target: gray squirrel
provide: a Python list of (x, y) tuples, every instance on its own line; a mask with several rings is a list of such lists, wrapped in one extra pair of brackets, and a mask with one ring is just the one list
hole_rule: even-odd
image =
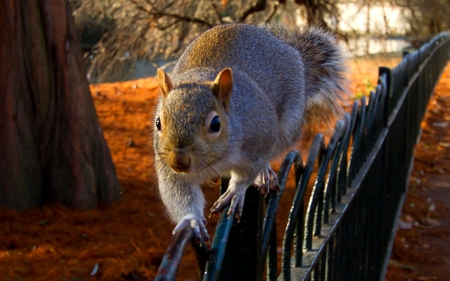
[(154, 137), (155, 165), (161, 197), (171, 219), (177, 224), (173, 233), (185, 226), (192, 226), (197, 242), (209, 241), (203, 209), (205, 202), (200, 185), (213, 178), (225, 175), (231, 176), (228, 188), (212, 207), (211, 213), (219, 213), (229, 202), (228, 216), (233, 214), (239, 219), (242, 213), (245, 194), (248, 187), (253, 184), (264, 193), (279, 189), (277, 177), (270, 165), (270, 160), (278, 156), (299, 141), (303, 123), (328, 114), (339, 115), (342, 111), (339, 101), (341, 94), (345, 92), (344, 63), (334, 36), (319, 28), (309, 27), (304, 30), (290, 29), (282, 25), (258, 26), (243, 24), (227, 24), (217, 26), (204, 32), (189, 45), (179, 59), (170, 75), (158, 68), (157, 74), (161, 96), (155, 112)]

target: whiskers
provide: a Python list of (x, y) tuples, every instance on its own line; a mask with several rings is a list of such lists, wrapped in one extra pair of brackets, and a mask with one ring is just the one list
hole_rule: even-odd
[(146, 153), (141, 153), (137, 152), (130, 156), (124, 155), (120, 158), (116, 159), (115, 163), (118, 175), (120, 179), (135, 180), (140, 182), (144, 182), (147, 184), (156, 178), (154, 168), (153, 170), (155, 155), (150, 151)]
[(199, 161), (198, 165), (203, 167), (198, 167), (199, 170), (203, 176), (203, 177), (207, 179), (218, 178), (225, 176), (229, 176), (231, 171), (238, 163), (240, 156), (239, 154), (236, 154), (236, 152), (230, 149), (223, 149), (219, 152), (215, 151), (211, 151), (207, 153), (201, 154), (197, 157)]
[[(209, 179), (213, 177), (220, 177), (225, 174), (226, 174), (226, 171), (219, 166), (213, 166), (215, 165), (209, 163), (208, 158), (203, 156), (198, 156), (196, 159), (196, 164), (195, 162), (194, 170), (198, 172), (202, 178)], [(197, 164), (200, 162), (201, 166)]]
[(125, 165), (137, 162), (138, 161), (142, 161), (149, 160), (149, 161), (153, 160), (154, 156), (152, 153), (147, 153), (145, 154), (139, 154), (141, 155), (131, 157), (127, 156), (123, 157), (124, 158), (120, 161), (118, 161), (116, 165)]
[[(189, 173), (183, 174), (178, 174), (181, 178), (204, 182), (213, 178), (219, 178), (225, 175), (229, 175), (231, 170), (235, 165), (240, 156), (236, 157), (236, 144), (241, 140), (234, 139), (225, 146), (220, 147), (219, 145), (205, 146), (200, 145), (195, 147), (192, 152), (192, 166)], [(169, 148), (160, 143), (159, 147), (155, 148), (155, 161), (154, 161), (156, 170), (161, 172), (169, 170), (174, 173), (169, 164), (167, 159), (170, 152)]]

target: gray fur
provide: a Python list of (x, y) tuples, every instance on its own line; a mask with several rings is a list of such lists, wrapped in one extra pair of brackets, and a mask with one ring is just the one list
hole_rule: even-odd
[[(227, 174), (232, 176), (228, 193), (220, 198), (215, 206), (214, 212), (223, 207), (233, 196), (237, 196), (236, 213), (240, 215), (245, 191), (261, 171), (266, 171), (270, 160), (284, 151), (299, 140), (305, 112), (315, 104), (326, 105), (327, 111), (334, 114), (340, 111), (336, 100), (343, 89), (342, 64), (338, 49), (327, 33), (318, 29), (310, 29), (306, 32), (290, 31), (281, 26), (271, 27), (259, 27), (241, 24), (220, 25), (205, 32), (187, 47), (169, 76), (173, 87), (166, 98), (161, 98), (154, 117), (162, 117), (164, 125), (160, 133), (155, 126), (154, 136), (155, 162), (161, 196), (171, 217), (177, 224), (193, 216), (204, 233), (203, 216), (204, 200), (198, 185), (211, 178)], [(211, 91), (212, 83), (220, 71), (225, 68), (232, 68), (233, 88), (227, 112)], [(187, 173), (176, 174), (168, 164), (167, 155), (180, 147), (188, 150), (192, 165)], [(204, 122), (210, 110), (216, 110), (223, 128), (218, 138), (212, 138), (206, 133), (209, 125)]]
[(338, 102), (341, 98), (340, 94), (347, 93), (346, 85), (347, 81), (344, 75), (346, 69), (341, 51), (333, 35), (327, 31), (315, 26), (308, 27), (302, 30), (295, 28), (289, 29), (281, 25), (280, 24), (263, 26), (275, 36), (299, 51), (305, 66), (305, 92), (307, 96), (307, 101), (304, 118), (306, 122), (314, 122), (327, 121), (330, 113), (335, 116), (340, 116), (343, 112), (342, 108)]

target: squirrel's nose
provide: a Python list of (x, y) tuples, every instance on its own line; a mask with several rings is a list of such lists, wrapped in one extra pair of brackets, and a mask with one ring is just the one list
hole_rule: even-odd
[(190, 164), (190, 160), (189, 153), (186, 151), (181, 149), (177, 149), (174, 151), (170, 151), (168, 161), (173, 170), (178, 173), (185, 172), (189, 169)]

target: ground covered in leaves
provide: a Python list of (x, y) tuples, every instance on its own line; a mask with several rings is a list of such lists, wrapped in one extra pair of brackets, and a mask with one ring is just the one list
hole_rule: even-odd
[(416, 147), (413, 169), (406, 198), (398, 225), (397, 233), (387, 274), (388, 281), (437, 280), (450, 280), (450, 131), (450, 64), (448, 64), (442, 75), (428, 106), (428, 110), (422, 123), (423, 132), (419, 143)]
[[(92, 95), (103, 131), (111, 151), (123, 190), (120, 200), (115, 204), (88, 211), (73, 210), (57, 204), (20, 213), (9, 210), (0, 210), (0, 280), (153, 280), (169, 241), (173, 225), (166, 217), (158, 196), (152, 157), (152, 113), (157, 100), (157, 84), (153, 78), (120, 83), (91, 85)], [(450, 276), (450, 240), (450, 179), (448, 175), (450, 162), (450, 137), (447, 132), (450, 124), (450, 68), (447, 67), (429, 107), (429, 111), (423, 125), (424, 134), (416, 152), (414, 169), (410, 184), (410, 188), (403, 211), (388, 273), (388, 280), (446, 280), (443, 276)], [(366, 95), (376, 84), (378, 66), (394, 67), (398, 62), (399, 58), (389, 59), (372, 58), (349, 61), (351, 92), (358, 96)], [(179, 273), (179, 280), (196, 280), (196, 263), (192, 253), (188, 253), (182, 262)], [(278, 231), (283, 232), (293, 193), (293, 186), (288, 184), (278, 216)], [(207, 210), (218, 197), (218, 189), (206, 185), (203, 189), (207, 197)], [(217, 222), (212, 218), (207, 225), (211, 236)], [(278, 168), (279, 161), (275, 161), (274, 168)]]

